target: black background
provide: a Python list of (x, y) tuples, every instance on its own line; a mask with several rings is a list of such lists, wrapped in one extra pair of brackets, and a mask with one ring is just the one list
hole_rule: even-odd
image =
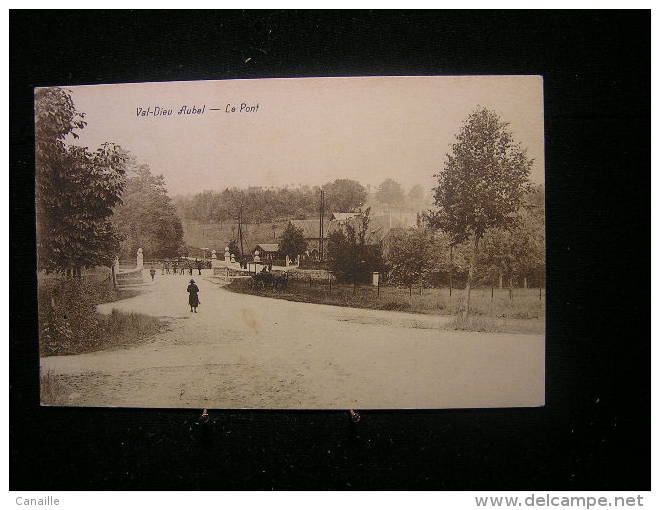
[[(650, 12), (360, 12), (69, 12), (10, 12), (10, 180), (11, 206), (10, 247), (10, 489), (607, 489), (650, 490), (650, 329), (649, 236), (650, 218)], [(32, 86), (152, 81), (276, 77), (440, 74), (543, 74), (545, 95), (548, 260), (547, 407), (534, 409), (362, 412), (362, 421), (353, 425), (346, 412), (211, 411), (209, 423), (199, 423), (197, 410), (68, 409), (39, 407), (34, 244), (34, 180)]]

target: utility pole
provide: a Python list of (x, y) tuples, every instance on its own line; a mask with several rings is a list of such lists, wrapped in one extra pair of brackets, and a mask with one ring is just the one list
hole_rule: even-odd
[(243, 205), (241, 200), (241, 202), (239, 207), (238, 226), (238, 233), (240, 248), (240, 252), (241, 260), (243, 257), (243, 243), (242, 222), (242, 209)]
[(319, 235), (319, 261), (322, 262), (323, 260), (323, 244), (324, 232), (323, 228), (324, 208), (324, 191), (320, 189), (320, 212)]

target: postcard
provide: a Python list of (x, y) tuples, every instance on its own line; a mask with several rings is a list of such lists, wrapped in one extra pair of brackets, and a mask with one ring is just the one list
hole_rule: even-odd
[(544, 406), (545, 397), (545, 222), (543, 80), (540, 76), (428, 76), (226, 80), (41, 87), (35, 89), (36, 214), (41, 405), (221, 409), (422, 409)]

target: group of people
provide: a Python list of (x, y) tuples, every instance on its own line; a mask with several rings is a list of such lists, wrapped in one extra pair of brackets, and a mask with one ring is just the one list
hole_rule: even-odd
[(161, 266), (161, 275), (168, 274), (184, 274), (187, 270), (192, 277), (194, 268), (198, 271), (198, 275), (202, 275), (201, 270), (203, 267), (203, 262), (197, 259), (195, 261), (187, 260), (164, 261)]

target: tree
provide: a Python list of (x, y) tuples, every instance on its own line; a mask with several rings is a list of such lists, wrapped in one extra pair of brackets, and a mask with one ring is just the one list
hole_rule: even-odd
[(479, 242), (487, 231), (495, 228), (509, 231), (518, 224), (517, 212), (522, 204), (526, 193), (530, 190), (529, 175), (533, 161), (527, 158), (526, 151), (514, 140), (506, 122), (502, 121), (498, 114), (486, 108), (477, 108), (466, 120), (458, 134), (441, 172), (435, 175), (439, 183), (434, 189), (434, 199), (437, 210), (430, 214), (431, 223), (449, 234), (455, 244), (470, 240), (471, 252), (466, 291), (464, 318), (469, 314), (470, 294), (477, 258)]
[(148, 165), (139, 163), (132, 157), (130, 164), (128, 181), (122, 197), (122, 204), (116, 207), (113, 221), (117, 229), (122, 234), (121, 251), (121, 256), (125, 258), (133, 258), (139, 248), (143, 248), (146, 257), (154, 259), (177, 257), (182, 251), (183, 245), (183, 228), (174, 204), (168, 195), (163, 175), (153, 175)]
[(388, 178), (380, 184), (376, 192), (376, 200), (381, 203), (390, 206), (395, 206), (393, 207), (402, 206), (405, 202), (405, 194), (401, 185), (397, 182)]
[(236, 239), (232, 239), (229, 243), (228, 246), (230, 254), (237, 256), (239, 255), (239, 247), (237, 242)]
[(289, 223), (280, 238), (279, 248), (279, 252), (282, 257), (289, 256), (290, 259), (294, 259), (301, 254), (307, 249), (307, 243), (305, 239), (303, 230), (295, 227), (292, 223)]
[(424, 188), (419, 184), (415, 184), (417, 185), (412, 186), (408, 193), (408, 203), (411, 208), (416, 209), (420, 208), (424, 201), (425, 195)]
[(35, 93), (37, 253), (38, 268), (49, 270), (63, 270), (79, 275), (81, 267), (111, 264), (117, 251), (119, 239), (110, 221), (113, 209), (120, 201), (120, 196), (125, 185), (125, 170), (126, 158), (120, 147), (111, 143), (105, 143), (93, 153), (85, 147), (70, 146), (65, 143), (67, 136), (78, 138), (76, 131), (85, 128), (84, 114), (78, 113), (69, 93), (58, 87), (37, 89)]
[(369, 244), (368, 232), (370, 210), (368, 209), (358, 216), (351, 222), (347, 222), (340, 228), (331, 233), (328, 239), (328, 253), (330, 268), (340, 280), (353, 282), (355, 292), (357, 282), (367, 279), (372, 271), (383, 271), (384, 267), (381, 244)]
[(323, 186), (326, 198), (328, 211), (345, 212), (351, 212), (357, 210), (363, 206), (367, 198), (367, 190), (357, 181), (349, 179), (336, 179), (335, 181), (328, 183)]
[(415, 283), (419, 284), (421, 289), (424, 281), (428, 276), (430, 272), (438, 263), (437, 257), (439, 250), (432, 232), (428, 229), (417, 227), (412, 227), (404, 230), (392, 231), (385, 254), (385, 258), (389, 269), (389, 280), (394, 283), (403, 285), (409, 288), (412, 300), (412, 288)]
[(519, 212), (519, 221), (513, 229), (508, 230), (494, 229), (484, 235), (481, 259), (484, 266), (491, 268), (491, 272), (505, 277), (511, 294), (514, 278), (520, 278), (526, 284), (528, 276), (537, 276), (540, 286), (543, 279), (545, 268), (545, 239), (543, 194), (542, 187), (534, 190), (528, 194)]

